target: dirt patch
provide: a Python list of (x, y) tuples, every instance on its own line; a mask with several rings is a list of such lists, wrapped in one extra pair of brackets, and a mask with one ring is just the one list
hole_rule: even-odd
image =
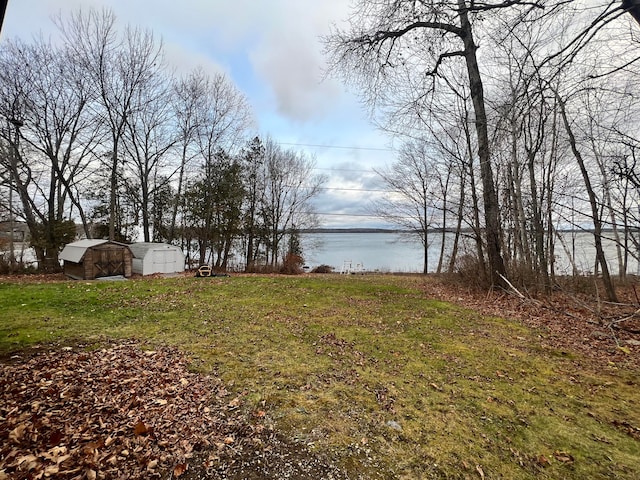
[(188, 371), (189, 358), (175, 349), (167, 347), (150, 350), (131, 342), (91, 351), (64, 347), (26, 355), (13, 355), (10, 361), (0, 363), (0, 382), (3, 386), (0, 399), (0, 479), (30, 479), (45, 478), (76, 479), (124, 478), (129, 479), (180, 477), (190, 479), (326, 478), (343, 479), (349, 478), (327, 459), (308, 452), (303, 446), (290, 444), (277, 437), (266, 421), (267, 411), (246, 412), (242, 396), (232, 397), (219, 379)]

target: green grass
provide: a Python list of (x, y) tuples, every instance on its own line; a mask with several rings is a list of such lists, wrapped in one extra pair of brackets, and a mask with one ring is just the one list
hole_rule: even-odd
[(67, 282), (43, 284), (0, 284), (0, 352), (7, 354), (38, 343), (100, 342), (104, 339), (134, 338), (148, 343), (171, 343), (194, 355), (194, 368), (219, 374), (230, 390), (245, 396), (247, 408), (266, 410), (268, 421), (285, 434), (333, 457), (342, 465), (369, 478), (480, 478), (480, 471), (488, 478), (555, 478), (559, 479), (636, 478), (640, 469), (640, 394), (636, 370), (613, 364), (598, 370), (575, 352), (558, 352), (541, 345), (538, 334), (515, 322), (480, 315), (424, 296), (421, 277), (327, 275), (298, 277), (266, 276), (239, 276), (207, 279), (185, 278), (115, 282)]

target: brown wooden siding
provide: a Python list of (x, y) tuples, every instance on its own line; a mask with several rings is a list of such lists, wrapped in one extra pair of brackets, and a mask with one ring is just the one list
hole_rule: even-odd
[(125, 277), (130, 277), (132, 273), (132, 254), (128, 247), (117, 244), (106, 243), (96, 246), (87, 248), (81, 263), (76, 263), (65, 261), (64, 268), (64, 273), (73, 278), (78, 278), (90, 280), (102, 277), (121, 275)]

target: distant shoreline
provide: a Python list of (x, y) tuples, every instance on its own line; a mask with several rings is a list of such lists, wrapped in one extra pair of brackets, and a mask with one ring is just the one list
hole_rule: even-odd
[[(417, 234), (420, 232), (413, 230), (396, 229), (384, 228), (312, 228), (308, 229), (300, 229), (299, 234), (336, 233), (382, 233), (405, 234)], [(593, 229), (557, 229), (557, 233), (587, 233), (591, 234), (595, 233)], [(442, 233), (443, 229), (441, 228), (430, 228), (426, 233)], [(461, 229), (461, 233), (472, 233), (474, 229), (467, 228)], [(609, 228), (602, 229), (602, 233), (613, 233), (613, 229)], [(444, 231), (448, 233), (455, 233), (456, 230), (452, 228), (446, 228)], [(636, 228), (630, 228), (629, 231), (636, 231)], [(624, 230), (620, 229), (618, 233), (622, 233)]]
[(299, 230), (299, 233), (313, 233), (311, 234), (320, 233), (411, 233), (408, 231), (404, 231), (395, 229), (373, 228), (313, 228), (309, 229), (303, 229)]

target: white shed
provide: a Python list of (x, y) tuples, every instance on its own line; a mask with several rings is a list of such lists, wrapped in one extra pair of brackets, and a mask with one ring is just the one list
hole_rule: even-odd
[(132, 266), (132, 272), (137, 274), (146, 275), (157, 273), (170, 273), (183, 272), (185, 268), (185, 256), (179, 247), (163, 243), (158, 243), (142, 242), (128, 245), (133, 255)]

